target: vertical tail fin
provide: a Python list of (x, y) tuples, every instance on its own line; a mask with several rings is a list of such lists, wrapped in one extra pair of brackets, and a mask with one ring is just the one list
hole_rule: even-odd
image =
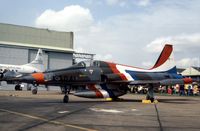
[(38, 50), (37, 54), (35, 58), (30, 64), (43, 64), (43, 56), (42, 49), (38, 49)]
[(177, 73), (174, 59), (173, 52), (173, 46), (169, 44), (166, 44), (161, 53), (155, 64), (151, 69), (151, 70), (158, 71), (167, 71), (173, 73)]
[(28, 66), (29, 66), (37, 69), (38, 71), (43, 72), (45, 70), (43, 62), (43, 56), (42, 49), (38, 49), (37, 55), (36, 55), (35, 59), (31, 62), (25, 65)]

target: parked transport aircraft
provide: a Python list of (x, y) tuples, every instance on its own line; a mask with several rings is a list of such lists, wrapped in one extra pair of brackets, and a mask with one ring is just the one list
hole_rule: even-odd
[[(4, 80), (4, 74), (9, 71), (10, 73), (21, 74), (25, 74), (39, 72), (44, 72), (43, 56), (42, 50), (40, 49), (39, 48), (36, 56), (35, 59), (31, 62), (27, 64), (22, 65), (18, 65), (4, 64), (0, 64), (0, 80)], [(17, 83), (16, 87), (15, 85), (15, 90), (21, 90), (21, 86), (20, 83)], [(7, 82), (9, 83), (7, 84), (12, 84), (12, 81), (11, 83)]]
[(192, 78), (186, 78), (179, 74), (177, 74), (176, 66), (175, 65), (173, 55), (173, 46), (169, 44), (166, 44), (158, 59), (153, 67), (149, 69), (136, 68), (136, 67), (119, 64), (103, 61), (83, 61), (77, 64), (67, 68), (63, 69), (47, 71), (46, 72), (34, 73), (26, 75), (17, 76), (8, 80), (30, 83), (36, 86), (40, 84), (50, 85), (61, 86), (65, 87), (65, 95), (63, 99), (63, 102), (67, 103), (69, 100), (68, 94), (72, 88), (84, 87), (84, 90), (81, 90), (74, 93), (74, 95), (81, 97), (92, 98), (111, 98), (115, 100), (119, 97), (127, 93), (128, 87), (130, 85), (145, 85), (148, 89), (146, 99), (149, 100), (154, 101), (154, 97), (153, 90), (161, 85), (168, 85), (183, 84), (192, 83)]

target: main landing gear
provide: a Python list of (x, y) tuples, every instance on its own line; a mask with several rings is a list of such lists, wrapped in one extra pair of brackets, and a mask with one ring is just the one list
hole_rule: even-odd
[(68, 103), (69, 102), (69, 98), (68, 94), (65, 94), (63, 99), (63, 103)]
[(70, 93), (71, 87), (69, 86), (64, 86), (64, 94), (65, 94), (63, 99), (63, 103), (68, 103), (69, 102), (69, 98), (68, 94)]
[(154, 95), (153, 84), (149, 84), (148, 90), (146, 98), (146, 100), (151, 100), (149, 101), (154, 102)]
[(38, 90), (37, 86), (40, 86), (37, 84), (33, 84), (33, 86), (34, 86), (32, 90), (32, 94), (35, 94), (33, 95), (37, 94)]
[(15, 87), (16, 92), (17, 91), (21, 91), (22, 89), (21, 85), (19, 84), (18, 83)]

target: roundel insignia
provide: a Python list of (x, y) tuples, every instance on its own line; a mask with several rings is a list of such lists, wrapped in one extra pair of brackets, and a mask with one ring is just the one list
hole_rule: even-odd
[(93, 72), (93, 70), (91, 69), (89, 71), (91, 75)]
[(58, 76), (56, 76), (54, 77), (56, 81), (59, 81), (60, 79), (60, 77)]

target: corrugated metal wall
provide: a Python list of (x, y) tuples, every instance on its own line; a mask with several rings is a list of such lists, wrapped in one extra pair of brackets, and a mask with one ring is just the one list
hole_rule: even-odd
[[(53, 69), (57, 69), (64, 68), (68, 67), (72, 65), (72, 56), (73, 56), (70, 52), (70, 54), (63, 53), (53, 52), (47, 51), (43, 51), (43, 58), (45, 59), (43, 59), (45, 67), (45, 69), (51, 70)], [(34, 50), (30, 49), (29, 52), (29, 60), (27, 61), (31, 62), (35, 57), (37, 52), (37, 50)]]
[(49, 62), (49, 69), (56, 69), (70, 67), (68, 66), (72, 65), (72, 54), (57, 53), (55, 52), (48, 52)]
[(0, 47), (0, 64), (14, 64), (18, 65), (25, 64), (28, 62), (28, 50), (26, 49), (14, 48), (4, 47)]

